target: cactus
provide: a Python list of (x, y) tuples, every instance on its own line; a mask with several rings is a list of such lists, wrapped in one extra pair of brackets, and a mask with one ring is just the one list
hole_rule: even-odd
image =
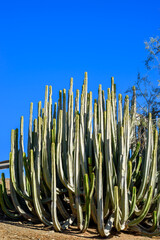
[(111, 80), (111, 87), (107, 91), (107, 99), (101, 84), (98, 89), (98, 97), (92, 104), (92, 92), (88, 92), (88, 77), (86, 72), (81, 93), (77, 89), (74, 101), (73, 78), (71, 78), (67, 99), (66, 89), (60, 90), (58, 102), (52, 103), (52, 86), (46, 86), (44, 108), (39, 100), (37, 118), (33, 119), (33, 102), (30, 106), (30, 112), (28, 136), (27, 155), (24, 150), (23, 128), (24, 122), (23, 116), (21, 117), (19, 134), (17, 129), (11, 131), (10, 176), (11, 200), (7, 195), (5, 187), (5, 178), (2, 174), (2, 185), (0, 185), (0, 205), (5, 214), (12, 219), (24, 218), (29, 221), (40, 222), (48, 226), (53, 226), (54, 230), (60, 232), (72, 225), (76, 218), (77, 228), (82, 232), (86, 232), (91, 219), (97, 226), (99, 234), (103, 237), (107, 237), (114, 226), (117, 231), (128, 229), (152, 236), (159, 234), (160, 210), (160, 178), (158, 174), (160, 165), (159, 153), (160, 133), (153, 127), (151, 113), (148, 118), (148, 127), (145, 128), (146, 142), (143, 150), (137, 138), (139, 125), (136, 110), (136, 90), (133, 86), (133, 96), (130, 104), (129, 97), (126, 96), (123, 104), (121, 93), (116, 100), (116, 87), (113, 76)]

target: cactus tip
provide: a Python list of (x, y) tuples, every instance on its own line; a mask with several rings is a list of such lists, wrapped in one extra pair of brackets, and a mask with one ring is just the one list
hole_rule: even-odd
[(122, 94), (119, 94), (118, 97), (119, 100), (122, 101)]
[(132, 90), (135, 91), (136, 89), (135, 85), (134, 87), (133, 85)]
[(85, 79), (89, 78), (88, 77), (88, 73), (86, 71), (85, 73)]

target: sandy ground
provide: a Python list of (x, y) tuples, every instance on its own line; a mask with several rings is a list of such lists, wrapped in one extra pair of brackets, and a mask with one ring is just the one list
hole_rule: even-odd
[[(35, 240), (61, 240), (59, 239), (66, 240), (81, 240), (79, 239), (85, 240), (104, 239), (100, 237), (99, 236), (97, 232), (96, 229), (90, 228), (87, 232), (83, 233), (84, 234), (78, 232), (76, 227), (73, 227), (63, 233), (58, 233), (53, 231), (53, 229), (45, 227), (41, 224), (29, 224), (26, 222), (15, 222), (11, 221), (1, 220), (0, 223), (0, 240), (18, 240), (16, 239), (22, 240), (26, 240), (30, 239)], [(117, 240), (148, 240), (152, 238), (137, 235), (128, 233), (128, 232), (124, 233), (120, 233), (114, 232), (113, 235), (109, 236), (108, 239)], [(160, 239), (160, 237), (155, 237), (151, 239)]]

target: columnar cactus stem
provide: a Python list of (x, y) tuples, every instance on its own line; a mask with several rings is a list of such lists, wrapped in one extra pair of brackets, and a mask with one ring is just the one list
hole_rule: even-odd
[(52, 120), (52, 86), (49, 86), (49, 98), (48, 107), (47, 122), (47, 140), (46, 138), (47, 144), (48, 159), (49, 169), (49, 173), (51, 173), (50, 169), (51, 167), (50, 168), (51, 164), (51, 136)]
[(41, 170), (42, 161), (42, 157), (41, 153), (42, 149), (42, 143), (41, 145), (42, 139), (42, 119), (39, 115), (38, 119), (37, 130), (37, 146), (36, 159), (36, 163), (39, 163), (40, 167), (38, 168), (37, 166), (37, 176), (38, 186), (40, 186), (41, 173), (40, 169)]
[(128, 218), (130, 218), (134, 212), (136, 204), (136, 187), (133, 187), (132, 193), (132, 197), (130, 209)]
[(83, 227), (82, 232), (85, 232), (89, 225), (91, 213), (91, 200), (93, 195), (94, 189), (95, 176), (93, 172), (92, 171), (91, 178), (90, 189), (89, 187), (89, 183), (88, 174), (85, 174), (84, 176), (84, 180), (85, 196), (85, 218)]
[(139, 201), (144, 197), (146, 185), (147, 185), (147, 179), (149, 171), (149, 168), (151, 156), (151, 151), (152, 143), (151, 145), (152, 137), (152, 118), (151, 113), (149, 113), (148, 126), (148, 136), (147, 140), (148, 139), (146, 151), (145, 156), (143, 167), (143, 171), (142, 176), (141, 183), (137, 196), (137, 200)]
[(118, 99), (118, 136), (120, 136), (120, 129), (122, 125), (122, 96), (123, 95), (119, 94)]
[(113, 208), (114, 208), (114, 196), (113, 175), (113, 158), (111, 146), (111, 107), (110, 100), (107, 100), (106, 109), (107, 109), (106, 118), (107, 119), (106, 126), (106, 131), (105, 148), (105, 154), (106, 172), (106, 176), (109, 187), (109, 191), (111, 203)]
[(128, 167), (127, 180), (127, 189), (129, 189), (131, 181), (132, 175), (132, 162), (130, 161), (128, 161)]
[(98, 167), (98, 157), (99, 153), (98, 144), (98, 137), (97, 139), (98, 134), (97, 123), (98, 125), (97, 120), (97, 116), (98, 118), (97, 113), (97, 104), (95, 101), (94, 106), (94, 114), (93, 121), (94, 119), (93, 126), (93, 145), (94, 149), (95, 163), (97, 169)]
[(31, 103), (30, 106), (30, 113), (29, 124), (28, 139), (28, 157), (30, 153), (30, 149), (32, 148), (32, 126), (33, 112), (33, 103)]
[(118, 231), (120, 231), (119, 222), (120, 218), (119, 213), (119, 206), (118, 191), (118, 186), (114, 186), (114, 192), (115, 206), (115, 219), (114, 223), (115, 227)]
[(77, 88), (76, 92), (75, 105), (75, 115), (77, 111), (78, 113), (79, 111), (79, 90)]
[(57, 159), (57, 168), (59, 177), (63, 185), (69, 190), (74, 193), (75, 191), (73, 187), (67, 180), (65, 177), (62, 164), (61, 150), (62, 136), (62, 120), (63, 114), (62, 110), (60, 110), (59, 115), (59, 121), (58, 132), (57, 147), (57, 155), (56, 153)]
[(116, 104), (116, 99), (114, 85), (114, 79), (112, 76), (111, 81), (111, 127), (112, 131), (111, 132), (112, 136), (113, 150), (113, 155), (115, 164), (117, 164), (116, 147), (117, 149), (117, 115), (116, 117), (117, 113)]
[(67, 145), (68, 144), (67, 158), (68, 162), (67, 160), (68, 165), (67, 168), (68, 180), (71, 186), (75, 186), (73, 184), (73, 93), (72, 91), (68, 97), (69, 97), (69, 102), (68, 119), (68, 141)]
[(86, 125), (87, 121), (87, 97), (88, 83), (88, 74), (86, 71), (85, 73), (83, 87), (84, 85), (84, 91), (82, 91), (82, 93), (84, 96), (84, 137), (86, 135), (87, 127), (87, 123)]
[(36, 185), (38, 185), (37, 181), (36, 170), (36, 164), (34, 163), (34, 159), (33, 150), (30, 151), (31, 165), (31, 175), (32, 189), (33, 201), (36, 212), (39, 218), (44, 224), (48, 226), (48, 225), (52, 225), (53, 223), (47, 219), (45, 215), (43, 214), (46, 212), (45, 209), (44, 209), (40, 199), (39, 190), (38, 191), (39, 187)]
[(22, 115), (21, 119), (20, 128), (20, 148), (19, 153), (18, 164), (19, 174), (19, 178), (20, 188), (23, 189), (21, 190), (25, 192), (26, 187), (25, 184), (25, 178), (23, 164), (23, 156), (24, 150), (23, 135), (23, 131), (24, 119)]
[(79, 115), (77, 114), (76, 118), (76, 122), (75, 137), (76, 141), (75, 146), (75, 198), (77, 213), (77, 225), (80, 230), (82, 230), (83, 226), (83, 215), (81, 202), (80, 197), (80, 167), (79, 150)]
[(38, 117), (42, 117), (42, 108), (41, 110), (42, 102), (40, 100), (38, 103)]
[(42, 164), (43, 176), (46, 184), (50, 191), (51, 187), (51, 178), (49, 169), (48, 154), (49, 156), (47, 149), (47, 118), (45, 115), (43, 123), (43, 133), (42, 148)]
[(144, 219), (148, 212), (150, 207), (152, 197), (153, 191), (152, 187), (151, 186), (149, 187), (148, 196), (144, 206), (143, 207), (140, 215), (136, 219), (132, 220), (128, 223), (128, 226), (133, 226), (138, 224)]
[(88, 110), (87, 125), (87, 150), (86, 148), (88, 155), (88, 157), (92, 157), (92, 93), (91, 91), (88, 95)]
[(63, 126), (62, 135), (63, 133), (62, 142), (62, 149), (63, 153), (62, 157), (63, 161), (63, 165), (66, 169), (66, 164), (67, 148), (67, 120), (66, 105), (66, 89), (63, 89)]
[(53, 224), (53, 226), (56, 232), (57, 231), (61, 231), (61, 226), (58, 220), (57, 215), (57, 202), (56, 185), (56, 173), (55, 156), (55, 143), (52, 143), (51, 150), (51, 160), (52, 166), (51, 164), (52, 168), (52, 176), (51, 193), (51, 200), (52, 198), (51, 207), (51, 212)]
[(103, 237), (107, 237), (110, 233), (110, 231), (112, 227), (114, 219), (115, 218), (111, 215), (106, 225), (104, 227), (104, 222), (103, 205), (103, 190), (102, 173), (102, 154), (100, 151), (99, 156), (99, 161), (98, 166), (99, 164), (97, 171), (97, 180), (96, 186), (98, 190), (97, 191), (97, 220), (98, 230), (101, 236)]
[(99, 85), (98, 94), (98, 132), (101, 133), (102, 138), (102, 142), (104, 142), (104, 134), (103, 127), (104, 129), (103, 120), (104, 122), (103, 115), (103, 111), (102, 96), (102, 87), (103, 86)]
[(85, 102), (84, 95), (82, 92), (81, 97), (81, 102), (80, 117), (80, 156), (82, 168), (83, 176), (86, 172), (87, 174), (87, 163), (86, 159), (85, 144), (85, 120), (84, 122), (85, 116)]

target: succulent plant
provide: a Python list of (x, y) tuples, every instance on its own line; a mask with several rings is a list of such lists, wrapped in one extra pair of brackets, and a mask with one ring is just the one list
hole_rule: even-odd
[(11, 131), (10, 175), (11, 200), (6, 193), (4, 173), (2, 176), (2, 185), (0, 185), (0, 205), (5, 214), (10, 218), (16, 219), (20, 217), (33, 222), (41, 222), (53, 226), (55, 231), (63, 231), (75, 222), (81, 232), (87, 231), (91, 218), (97, 226), (99, 234), (104, 237), (109, 235), (113, 227), (120, 231), (128, 228), (149, 235), (156, 235), (160, 233), (159, 227), (160, 221), (160, 184), (159, 173), (160, 161), (159, 152), (160, 136), (158, 131), (153, 127), (151, 113), (146, 120), (148, 127), (144, 127), (146, 138), (145, 146), (142, 150), (138, 137), (139, 125), (136, 110), (136, 90), (133, 86), (133, 96), (130, 104), (129, 97), (126, 96), (123, 105), (121, 93), (116, 99), (116, 87), (113, 76), (111, 80), (111, 88), (107, 89), (107, 98), (100, 84), (98, 90), (98, 98), (92, 102), (92, 92), (88, 92), (87, 83), (88, 77), (86, 72), (81, 94), (76, 90), (75, 103), (73, 96), (73, 79), (71, 78), (68, 94), (68, 103), (66, 103), (66, 90), (59, 91), (58, 103), (52, 103), (52, 87), (46, 86), (44, 108), (41, 102), (38, 103), (38, 111), (37, 118), (33, 120), (33, 102), (30, 106), (30, 112), (27, 153), (24, 152), (23, 125), (23, 116), (21, 117), (20, 134), (17, 129)]

